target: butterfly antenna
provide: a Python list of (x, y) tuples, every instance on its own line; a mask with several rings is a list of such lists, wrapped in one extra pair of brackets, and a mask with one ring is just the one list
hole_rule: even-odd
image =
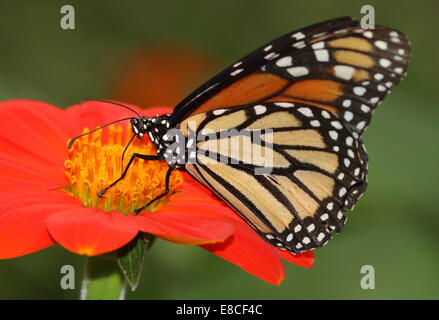
[(132, 142), (133, 140), (136, 136), (137, 135), (133, 135), (130, 139), (123, 151), (121, 159), (123, 160), (121, 161), (122, 167), (122, 172), (124, 171), (123, 164), (125, 154), (129, 146)]
[(93, 130), (83, 134), (79, 135), (75, 137), (71, 140), (70, 141), (68, 146), (69, 150), (73, 145), (73, 144), (77, 139), (81, 137), (92, 133), (103, 128), (115, 123), (127, 120), (130, 120), (134, 118), (132, 117), (128, 117), (130, 118), (125, 118), (121, 119), (108, 123)]
[(87, 101), (95, 101), (107, 103), (119, 106), (128, 110), (129, 110), (134, 113), (140, 118), (141, 116), (138, 112), (131, 108), (122, 104), (115, 102), (107, 100), (101, 99), (91, 99), (85, 98), (80, 101), (79, 104), (82, 104)]

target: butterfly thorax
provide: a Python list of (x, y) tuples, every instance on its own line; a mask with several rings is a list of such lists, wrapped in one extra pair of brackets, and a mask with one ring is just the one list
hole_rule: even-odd
[(163, 156), (167, 162), (171, 164), (174, 162), (169, 157), (166, 152), (169, 146), (172, 142), (172, 140), (166, 139), (167, 135), (166, 134), (170, 129), (170, 124), (169, 122), (170, 114), (163, 115), (156, 115), (151, 118), (146, 117), (134, 118), (130, 120), (133, 132), (137, 138), (141, 138), (145, 135), (148, 135), (152, 143), (156, 146), (158, 154)]

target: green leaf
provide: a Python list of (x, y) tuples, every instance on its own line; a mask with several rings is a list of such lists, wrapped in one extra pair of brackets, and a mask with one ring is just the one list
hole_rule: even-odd
[(132, 291), (136, 289), (140, 280), (141, 273), (144, 259), (145, 255), (148, 250), (152, 245), (156, 237), (145, 233), (139, 233), (131, 242), (122, 248), (117, 251), (116, 255), (118, 264), (125, 278), (130, 286)]

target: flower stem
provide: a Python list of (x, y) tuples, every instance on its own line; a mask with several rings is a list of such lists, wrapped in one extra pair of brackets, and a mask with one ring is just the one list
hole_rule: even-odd
[(110, 256), (98, 256), (96, 257), (88, 257), (86, 261), (85, 273), (81, 288), (80, 299), (83, 300), (125, 300), (125, 291), (126, 283), (125, 278), (120, 269), (115, 259)]

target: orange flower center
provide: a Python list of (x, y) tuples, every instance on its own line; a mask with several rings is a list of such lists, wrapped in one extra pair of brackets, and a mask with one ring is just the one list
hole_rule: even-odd
[[(111, 188), (100, 198), (96, 194), (102, 190), (121, 176), (123, 170), (134, 153), (145, 154), (156, 154), (155, 148), (148, 138), (141, 139), (135, 138), (125, 153), (122, 166), (122, 154), (132, 134), (130, 126), (118, 126), (113, 125), (78, 139), (69, 151), (69, 159), (65, 161), (66, 175), (69, 181), (68, 185), (63, 189), (81, 200), (84, 206), (98, 207), (107, 212), (112, 210), (116, 210), (126, 214), (133, 212), (164, 192), (165, 188), (165, 176), (169, 166), (165, 161), (147, 161), (140, 159), (135, 159), (124, 178)], [(181, 172), (175, 171), (171, 174), (170, 185), (170, 192), (165, 196), (151, 204), (146, 210), (154, 210), (157, 206), (167, 203), (171, 195), (176, 192), (176, 188), (184, 182)], [(83, 132), (89, 132), (86, 127)]]

